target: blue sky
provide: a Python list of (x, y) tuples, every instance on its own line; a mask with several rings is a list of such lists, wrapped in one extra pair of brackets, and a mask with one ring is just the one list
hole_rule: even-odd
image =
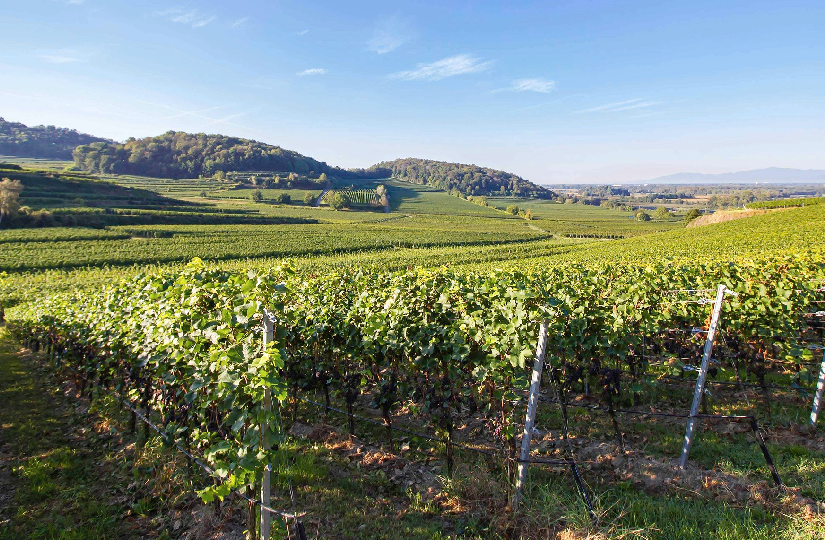
[(410, 156), (478, 164), (511, 171), (537, 182), (621, 182), (684, 171), (713, 173), (767, 167), (825, 168), (825, 2), (654, 1), (434, 2), (237, 1), (231, 2), (120, 2), (116, 0), (0, 0), (0, 116), (29, 124), (54, 124), (117, 139), (155, 135), (171, 129), (242, 136), (276, 144), (343, 167), (367, 166), (382, 160)]

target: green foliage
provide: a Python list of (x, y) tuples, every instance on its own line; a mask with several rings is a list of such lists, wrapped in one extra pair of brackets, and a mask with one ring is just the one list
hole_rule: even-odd
[(349, 207), (350, 201), (347, 195), (343, 192), (337, 191), (339, 192), (335, 192), (329, 200), (329, 206), (335, 210), (340, 210)]
[(505, 211), (510, 214), (513, 215), (518, 215), (520, 208), (516, 205), (510, 205), (506, 207)]
[(289, 194), (285, 193), (280, 193), (282, 194), (277, 195), (274, 201), (278, 204), (291, 204), (291, 197)]
[(102, 173), (130, 174), (169, 178), (196, 178), (201, 175), (207, 177), (232, 171), (274, 171), (305, 174), (316, 171), (344, 178), (358, 178), (359, 174), (331, 167), (314, 159), (283, 148), (251, 140), (214, 134), (194, 134), (170, 131), (162, 135), (140, 139), (131, 138), (124, 143), (100, 142), (87, 143), (77, 147), (73, 153), (74, 162), (80, 169)]
[(651, 216), (645, 211), (644, 210), (640, 210), (635, 213), (635, 219), (638, 221), (643, 222), (647, 222), (651, 220)]
[(259, 203), (263, 201), (264, 199), (263, 192), (259, 189), (257, 189), (250, 194), (250, 198), (252, 202)]
[(701, 216), (702, 214), (698, 209), (692, 208), (694, 209), (689, 210), (685, 216), (684, 219), (685, 222), (688, 223)]
[[(283, 364), (280, 351), (275, 344), (263, 348), (259, 331), (263, 307), (281, 310), (280, 298), (283, 288), (277, 280), (251, 273), (235, 274), (206, 270), (195, 260), (181, 272), (140, 276), (133, 280), (87, 296), (55, 299), (33, 306), (26, 319), (13, 329), (24, 339), (34, 339), (58, 352), (61, 361), (150, 407), (165, 420), (163, 427), (167, 438), (195, 449), (215, 470), (217, 484), (200, 492), (205, 501), (228, 495), (229, 489), (256, 485), (262, 473), (260, 462), (273, 460), (275, 454), (267, 449), (280, 442), (282, 435), (277, 409), (266, 410), (264, 396), (270, 392), (276, 404), (286, 398), (285, 387), (279, 374)], [(261, 425), (267, 426), (267, 437), (261, 436)]]
[(552, 191), (532, 183), (516, 175), (502, 171), (477, 166), (421, 159), (407, 158), (388, 162), (382, 162), (374, 166), (373, 170), (389, 170), (394, 177), (414, 183), (434, 186), (449, 192), (456, 190), (464, 195), (513, 196), (544, 198), (551, 198), (555, 195)]
[(304, 195), (303, 200), (304, 204), (308, 206), (313, 204), (315, 201), (316, 197), (310, 192), (308, 192)]
[(657, 219), (667, 219), (673, 217), (673, 213), (668, 210), (666, 206), (660, 206), (656, 208), (654, 215)]
[(96, 142), (111, 142), (110, 140), (79, 133), (75, 130), (41, 125), (29, 127), (21, 123), (9, 122), (0, 117), (0, 155), (64, 159), (72, 159), (72, 151), (79, 145), (86, 145)]
[(767, 209), (782, 208), (801, 207), (825, 203), (825, 197), (807, 197), (805, 198), (798, 198), (780, 199), (748, 203), (745, 208), (752, 209)]

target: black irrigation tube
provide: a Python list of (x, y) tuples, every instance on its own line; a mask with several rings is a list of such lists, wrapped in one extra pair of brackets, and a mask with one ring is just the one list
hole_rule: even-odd
[[(769, 451), (761, 434), (756, 417), (752, 415), (699, 414), (691, 416), (690, 414), (678, 413), (654, 412), (643, 411), (624, 409), (613, 409), (614, 412), (619, 413), (643, 416), (658, 416), (680, 418), (698, 418), (717, 419), (740, 420), (748, 420), (757, 442), (763, 454), (772, 477), (775, 483), (779, 487), (784, 487), (783, 483), (776, 469)], [(596, 410), (608, 413), (610, 408), (596, 405), (585, 405), (563, 402), (542, 396), (538, 396), (542, 402), (561, 405), (576, 408), (582, 408), (590, 410)]]
[[(130, 401), (123, 397), (121, 393), (116, 390), (109, 391), (115, 394), (120, 400), (133, 414), (157, 433), (168, 443), (170, 443), (186, 457), (196, 464), (212, 478), (220, 479), (213, 469), (173, 440), (169, 439), (167, 434), (165, 433), (149, 419), (135, 408)], [(300, 520), (306, 513), (299, 514), (280, 511), (262, 503), (261, 501), (251, 497), (233, 488), (232, 492), (241, 498), (260, 507), (261, 509), (282, 517), (284, 519), (294, 519), (299, 539), (306, 540), (303, 524)], [(89, 382), (88, 378), (73, 367), (63, 363), (62, 365), (68, 368), (87, 382)]]
[(556, 460), (540, 459), (531, 459), (525, 460), (517, 459), (513, 460), (493, 452), (468, 446), (460, 443), (392, 426), (376, 420), (352, 413), (305, 398), (298, 396), (289, 396), (300, 401), (340, 413), (360, 420), (365, 422), (417, 437), (447, 445), (452, 445), (470, 451), (518, 463), (553, 465), (562, 465), (569, 466), (579, 493), (586, 506), (592, 521), (596, 523), (597, 519), (593, 510), (592, 504), (578, 469), (577, 463), (573, 458)]
[[(816, 388), (807, 388), (803, 386), (783, 385), (767, 385), (763, 386), (757, 383), (726, 381), (717, 381), (710, 379), (706, 379), (706, 384), (711, 384), (727, 386), (739, 386), (756, 388), (781, 389), (787, 389), (799, 391), (813, 392)], [(671, 381), (678, 383), (686, 383), (695, 384), (694, 380), (669, 375), (641, 374), (636, 374), (627, 370), (619, 370), (621, 373), (630, 375), (634, 378), (643, 379), (654, 382)], [(804, 365), (817, 365), (822, 362), (811, 362)]]

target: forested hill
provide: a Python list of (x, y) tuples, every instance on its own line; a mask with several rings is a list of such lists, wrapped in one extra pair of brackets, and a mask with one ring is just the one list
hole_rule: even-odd
[(372, 168), (379, 169), (390, 169), (394, 177), (414, 183), (434, 186), (451, 192), (458, 191), (465, 195), (510, 195), (522, 197), (551, 198), (555, 193), (511, 173), (477, 166), (412, 158), (406, 158), (377, 164)]
[(29, 127), (24, 124), (16, 122), (9, 122), (0, 117), (0, 155), (61, 159), (68, 160), (72, 159), (72, 151), (79, 145), (85, 145), (96, 142), (102, 142), (109, 143), (109, 140), (78, 132), (72, 129), (41, 125)]
[(159, 136), (139, 139), (130, 138), (124, 144), (108, 143), (96, 143), (80, 146), (74, 150), (74, 162), (82, 170), (103, 173), (130, 174), (169, 178), (194, 178), (200, 175), (212, 176), (220, 172), (264, 171), (281, 172), (293, 172), (308, 175), (318, 175), (325, 173), (330, 176), (343, 178), (388, 176), (388, 172), (379, 169), (347, 171), (316, 160), (293, 151), (251, 140), (215, 134), (194, 134), (170, 131)]

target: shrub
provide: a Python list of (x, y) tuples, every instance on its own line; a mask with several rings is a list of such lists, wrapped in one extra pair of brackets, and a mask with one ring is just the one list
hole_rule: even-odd
[(697, 209), (693, 208), (685, 215), (684, 220), (687, 224), (688, 223), (701, 216), (703, 214)]
[(333, 196), (330, 202), (330, 205), (333, 209), (338, 210), (349, 207), (350, 203), (349, 198), (344, 194), (340, 192), (336, 192)]
[(508, 205), (505, 211), (510, 214), (514, 215), (518, 215), (519, 211), (519, 207), (516, 205)]

